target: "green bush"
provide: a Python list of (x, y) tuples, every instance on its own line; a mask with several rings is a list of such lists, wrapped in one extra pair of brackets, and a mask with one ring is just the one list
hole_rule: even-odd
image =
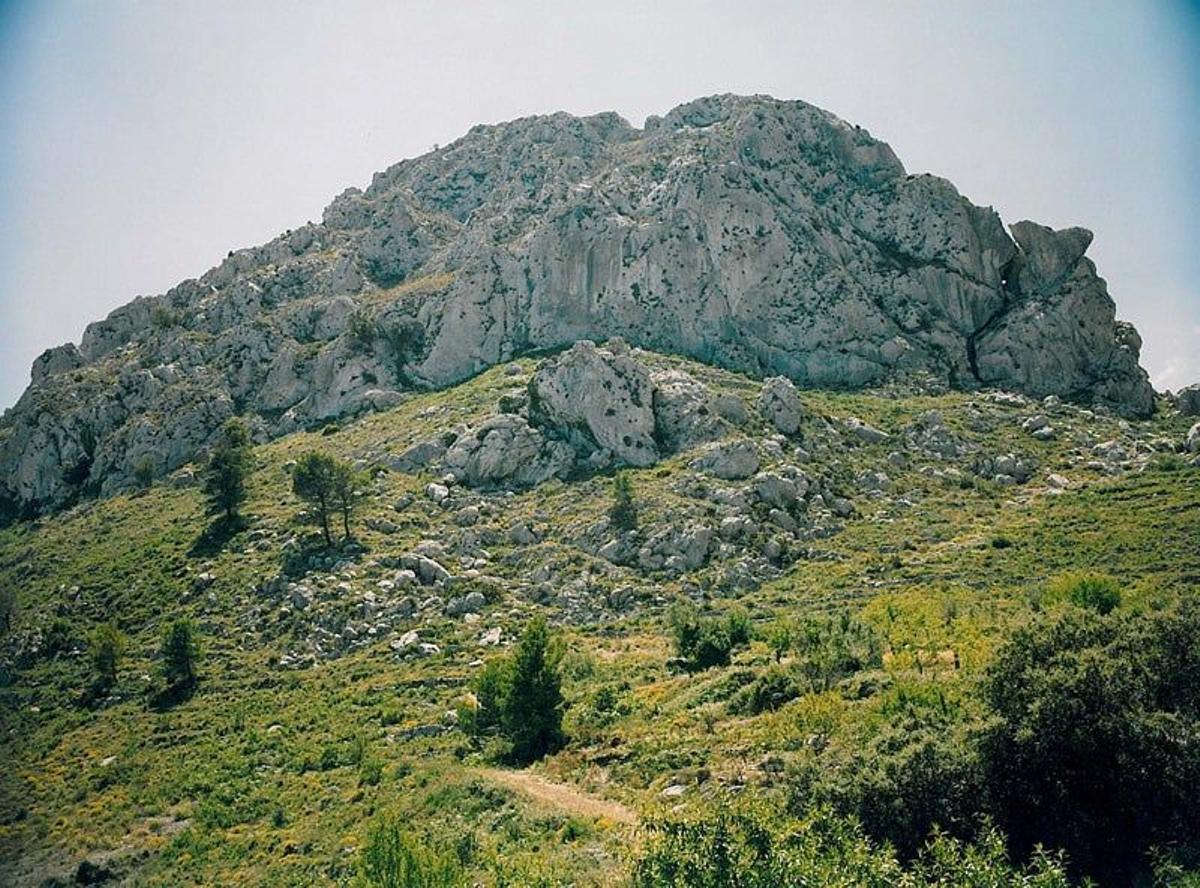
[(366, 310), (358, 309), (350, 314), (347, 326), (347, 338), (352, 350), (359, 353), (369, 353), (373, 350), (374, 344), (379, 335), (379, 328), (376, 322)]
[(133, 471), (134, 481), (138, 488), (144, 490), (149, 488), (152, 484), (156, 473), (154, 460), (151, 457), (147, 456), (139, 460), (135, 465)]
[(733, 651), (748, 644), (750, 639), (750, 626), (748, 618), (743, 612), (735, 611), (723, 618), (703, 616), (694, 606), (682, 605), (672, 609), (670, 621), (676, 655), (687, 671), (698, 671), (718, 666), (729, 665)]
[(1100, 614), (1094, 610), (1073, 610), (1020, 631), (999, 653), (985, 680), (982, 692), (992, 714), (981, 744), (981, 757), (992, 808), (1020, 852), (1040, 844), (1064, 848), (1079, 870), (1110, 884), (1129, 884), (1148, 872), (1150, 848), (1171, 847), (1190, 857), (1200, 856), (1200, 807), (1195, 802), (1200, 773), (1200, 649), (1200, 603), (1192, 599), (1172, 611), (1142, 615)]
[(5, 586), (0, 588), (0, 635), (7, 634), (15, 624), (18, 611), (15, 589)]
[(877, 668), (882, 664), (882, 644), (872, 627), (855, 619), (846, 611), (838, 615), (830, 618), (812, 617), (799, 621), (794, 628), (793, 647), (797, 655), (800, 670), (807, 678), (813, 690), (827, 691), (835, 682), (863, 670)]
[(398, 818), (380, 817), (373, 826), (359, 857), (359, 877), (362, 884), (376, 888), (465, 888), (469, 883), (457, 860), (453, 855), (425, 844), (404, 831)]
[(729, 708), (732, 713), (753, 715), (776, 710), (788, 702), (802, 695), (802, 689), (790, 672), (777, 666), (763, 672), (748, 686), (739, 691), (730, 703)]
[(561, 748), (565, 740), (562, 728), (563, 705), (561, 668), (562, 650), (551, 635), (543, 618), (537, 617), (529, 622), (519, 643), (510, 655), (489, 661), (474, 683), (475, 707), (464, 710), (464, 727), (477, 736), (498, 735), (507, 743), (506, 757), (519, 764), (527, 764)]
[(815, 787), (801, 779), (793, 790), (801, 804), (810, 804), (814, 799), (831, 804), (838, 812), (854, 816), (873, 839), (891, 844), (904, 860), (913, 858), (937, 829), (958, 838), (972, 837), (985, 807), (983, 780), (976, 751), (966, 730), (943, 721), (907, 717), (895, 719), (863, 748), (854, 749), (845, 765), (814, 774)]
[(827, 886), (831, 888), (929, 888), (947, 886), (958, 888), (1067, 888), (1070, 884), (1059, 860), (1037, 854), (1026, 870), (1012, 866), (1007, 858), (1002, 837), (989, 829), (976, 844), (966, 844), (945, 836), (937, 836), (907, 872), (888, 849), (874, 846), (853, 822), (822, 811), (800, 820), (760, 805), (744, 805), (735, 809), (723, 806), (697, 814), (675, 815), (650, 821), (646, 826), (647, 837), (633, 867), (633, 888), (775, 888), (779, 886)]
[(1064, 590), (1066, 600), (1075, 606), (1096, 611), (1102, 614), (1108, 614), (1121, 604), (1120, 587), (1116, 580), (1110, 577), (1095, 575), (1084, 575), (1071, 580)]
[(771, 650), (777, 664), (791, 651), (794, 641), (794, 625), (792, 621), (787, 619), (781, 619), (774, 622), (767, 630), (765, 638)]

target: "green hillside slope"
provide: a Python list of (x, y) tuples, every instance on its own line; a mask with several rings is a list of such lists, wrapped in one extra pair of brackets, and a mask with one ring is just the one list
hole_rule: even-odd
[[(850, 499), (854, 512), (782, 541), (770, 518), (678, 572), (613, 563), (598, 554), (612, 497), (611, 474), (582, 475), (515, 492), (475, 492), (454, 485), (441, 505), (425, 492), (438, 475), (389, 469), (391, 456), (457, 425), (478, 423), (520, 379), (515, 368), (496, 368), (456, 388), (423, 395), (345, 426), (293, 435), (256, 448), (244, 529), (226, 537), (211, 533), (202, 493), (185, 473), (136, 495), (83, 503), (62, 514), (0, 530), (0, 587), (15, 596), (15, 615), (0, 647), (0, 882), (24, 885), (73, 876), (83, 858), (135, 885), (350, 884), (372, 825), (387, 813), (484, 884), (615, 884), (628, 877), (656, 834), (638, 822), (749, 798), (806, 817), (806, 798), (864, 817), (849, 787), (861, 753), (904, 724), (950, 733), (987, 715), (979, 681), (1016, 630), (1070, 611), (1078, 575), (1110, 577), (1121, 595), (1116, 615), (1159, 612), (1194, 594), (1200, 581), (1200, 472), (1161, 442), (1182, 441), (1188, 422), (1164, 416), (1138, 424), (1052, 405), (1056, 438), (1038, 441), (1020, 423), (1041, 406), (1015, 407), (980, 394), (801, 392), (811, 417), (798, 436), (808, 452), (804, 469)], [(566, 746), (515, 778), (497, 768), (495, 740), (471, 736), (455, 723), (483, 663), (512, 646), (532, 616), (544, 614), (563, 644)], [(353, 461), (370, 477), (352, 527), (358, 544), (327, 554), (290, 485), (289, 464), (313, 449)], [(721, 523), (722, 503), (703, 492), (728, 484), (692, 470), (691, 450), (629, 472), (641, 533)], [(671, 635), (685, 601), (705, 615), (749, 617), (752, 638), (724, 666), (687, 671)], [(197, 628), (200, 679), (194, 694), (175, 703), (158, 699), (160, 635), (171, 620), (187, 615)], [(115, 686), (99, 700), (89, 698), (88, 634), (111, 620), (128, 639)], [(646, 357), (657, 366), (682, 366), (714, 391), (752, 402), (759, 384), (742, 376), (662, 356)], [(1033, 468), (1028, 482), (1004, 487), (967, 469), (981, 458), (1011, 453)], [(933, 459), (917, 440), (932, 411), (966, 451), (955, 459)], [(396, 579), (414, 550), (443, 564), (453, 580), (429, 586)], [(837, 633), (854, 656), (824, 661), (801, 638), (811, 631)], [(873, 444), (844, 433), (851, 415), (890, 436)], [(1126, 459), (1097, 456), (1096, 445), (1117, 441)], [(753, 418), (738, 434), (770, 440)], [(767, 446), (762, 470), (787, 459)]]

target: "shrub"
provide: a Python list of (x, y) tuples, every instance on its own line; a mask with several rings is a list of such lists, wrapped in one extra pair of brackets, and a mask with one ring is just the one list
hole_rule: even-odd
[(88, 656), (95, 673), (94, 687), (97, 692), (103, 693), (115, 685), (121, 660), (126, 646), (126, 639), (113, 623), (106, 623), (93, 630), (88, 637)]
[(792, 648), (794, 635), (794, 628), (791, 620), (781, 619), (773, 623), (766, 632), (766, 640), (772, 652), (776, 663), (779, 663)]
[(9, 586), (5, 585), (0, 588), (0, 634), (7, 634), (15, 623), (18, 610), (15, 589)]
[(814, 689), (822, 691), (828, 690), (834, 682), (865, 669), (878, 668), (882, 662), (882, 647), (876, 634), (870, 626), (851, 617), (847, 611), (831, 618), (807, 618), (798, 623), (794, 631), (794, 646), (803, 672)]
[(1045, 598), (1048, 603), (1066, 602), (1080, 608), (1096, 611), (1101, 614), (1107, 614), (1119, 606), (1121, 599), (1120, 585), (1114, 578), (1104, 575), (1080, 573), (1069, 573), (1056, 578), (1048, 586)]
[(196, 667), (199, 654), (191, 621), (185, 618), (181, 618), (172, 622), (164, 632), (161, 649), (163, 677), (169, 690), (184, 691), (192, 689), (197, 681)]
[(365, 310), (359, 309), (351, 313), (348, 320), (346, 335), (353, 351), (358, 352), (368, 353), (372, 350), (379, 331), (376, 323)]
[(230, 523), (236, 522), (239, 508), (246, 498), (245, 484), (252, 468), (252, 451), (247, 428), (240, 420), (232, 419), (223, 426), (220, 439), (210, 454), (203, 476), (202, 490), (209, 502), (210, 511), (223, 516)]
[(698, 610), (690, 606), (680, 606), (672, 611), (670, 619), (676, 655), (688, 671), (696, 671), (729, 664), (733, 650), (750, 643), (750, 623), (744, 612), (734, 611), (724, 618), (702, 616)]
[(160, 330), (167, 330), (181, 325), (183, 321), (183, 316), (181, 312), (167, 305), (157, 304), (151, 308), (150, 317), (152, 326)]
[(968, 845), (946, 836), (937, 836), (911, 870), (906, 871), (888, 849), (874, 846), (854, 823), (821, 810), (802, 820), (784, 815), (761, 805), (743, 805), (737, 808), (722, 805), (702, 813), (675, 815), (650, 821), (646, 826), (647, 837), (633, 866), (633, 888), (768, 888), (811, 885), (872, 888), (954, 886), (961, 888), (1068, 888), (1069, 882), (1059, 860), (1038, 854), (1027, 869), (1014, 868), (1007, 859), (1002, 837), (989, 829), (976, 844)]
[(904, 860), (913, 858), (936, 829), (961, 839), (972, 836), (984, 809), (982, 776), (971, 736), (953, 725), (909, 717), (896, 719), (862, 749), (855, 749), (842, 767), (821, 774), (815, 787), (800, 785), (797, 793), (807, 804), (813, 797), (832, 804), (840, 813), (854, 816), (872, 838), (892, 844)]
[(631, 482), (627, 474), (622, 472), (613, 477), (612, 492), (613, 500), (609, 513), (610, 521), (615, 528), (622, 531), (629, 531), (636, 530), (638, 526), (638, 511)]
[(774, 667), (763, 672), (748, 686), (739, 691), (730, 704), (730, 711), (734, 713), (753, 715), (776, 710), (788, 702), (801, 696), (802, 690), (791, 674), (782, 668)]
[(397, 818), (382, 817), (373, 825), (359, 858), (359, 874), (364, 884), (378, 888), (461, 888), (469, 884), (454, 856), (425, 844), (405, 832)]
[(562, 729), (563, 701), (561, 690), (561, 649), (551, 636), (543, 618), (530, 620), (519, 643), (509, 656), (489, 662), (477, 678), (474, 687), (476, 705), (467, 718), (468, 729), (477, 735), (497, 734), (508, 743), (508, 757), (520, 764), (529, 763), (559, 749), (565, 741)]
[(1200, 786), (1200, 752), (1194, 739), (1200, 732), (1200, 606), (1192, 599), (1172, 611), (1131, 616), (1074, 610), (1018, 632), (1000, 652), (983, 685), (983, 695), (993, 715), (981, 740), (981, 758), (994, 811), (1020, 852), (1040, 844), (1064, 848), (1080, 870), (1111, 884), (1132, 884), (1149, 870), (1149, 849), (1170, 846), (1186, 856), (1200, 855), (1200, 807), (1195, 804), (1196, 787)]

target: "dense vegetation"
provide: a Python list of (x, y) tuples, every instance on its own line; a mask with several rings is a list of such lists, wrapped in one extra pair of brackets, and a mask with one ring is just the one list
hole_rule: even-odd
[[(674, 485), (687, 457), (649, 469), (552, 482), (496, 501), (466, 528), (422, 494), (432, 477), (385, 471), (377, 457), (483, 413), (512, 383), (499, 371), (342, 428), (298, 435), (250, 450), (234, 528), (208, 535), (210, 516), (226, 514), (200, 487), (164, 484), (0, 531), (0, 760), (0, 877), (73, 876), (80, 859), (136, 875), (136, 884), (585, 885), (1031, 885), (1189, 884), (1197, 865), (1200, 707), (1200, 611), (1193, 599), (1200, 572), (1200, 472), (1165, 459), (1122, 476), (1072, 468), (1079, 485), (1055, 497), (891, 468), (895, 484), (920, 507), (871, 513), (789, 559), (775, 578), (749, 588), (730, 585), (719, 561), (682, 577), (649, 574), (635, 590), (572, 543), (628, 496), (634, 534), (650, 535), (686, 506)], [(418, 626), (423, 651), (385, 637), (360, 639), (328, 658), (296, 656), (317, 630), (334, 633), (423, 540), (487, 533), (488, 569), (477, 574), (464, 562), (453, 594), (481, 593), (481, 613), (430, 618)], [(923, 410), (941, 409), (953, 423), (973, 409), (965, 395), (902, 398), (810, 392), (812, 410), (854, 414), (893, 431)], [(633, 603), (573, 617), (526, 581), (543, 569), (555, 588), (585, 587), (589, 600)], [(1027, 442), (1001, 431), (995, 447), (1030, 448), (1048, 469), (1064, 464), (1067, 442)], [(847, 478), (887, 458), (885, 446), (851, 451), (839, 471)], [(301, 560), (310, 599), (273, 580)], [(742, 397), (754, 389), (736, 376), (689, 368)], [(503, 531), (519, 522), (537, 531), (518, 543)], [(1120, 435), (1117, 421), (1097, 416), (1098, 434)], [(297, 483), (318, 462), (320, 484)]]

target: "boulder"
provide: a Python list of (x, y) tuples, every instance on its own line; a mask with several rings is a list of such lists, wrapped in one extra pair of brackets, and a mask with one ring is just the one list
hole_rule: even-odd
[(549, 439), (539, 430), (532, 427), (524, 417), (512, 414), (498, 414), (487, 419), (477, 427), (460, 436), (445, 453), (443, 464), (466, 484), (473, 487), (525, 487), (535, 485), (553, 477), (566, 475), (574, 462), (574, 451), (563, 441)]
[(888, 434), (870, 425), (856, 417), (848, 417), (842, 424), (850, 435), (863, 443), (870, 444), (882, 443), (890, 438)]
[(542, 363), (530, 383), (531, 402), (530, 419), (535, 425), (558, 430), (582, 452), (600, 449), (609, 451), (622, 461), (633, 466), (647, 466), (655, 462), (659, 455), (654, 436), (655, 428), (652, 385), (649, 369), (629, 355), (628, 349), (619, 343), (613, 348), (599, 348), (591, 341), (580, 341), (556, 358)]
[(754, 475), (760, 468), (760, 461), (757, 450), (753, 442), (747, 439), (709, 445), (690, 465), (692, 469), (708, 473), (725, 480), (735, 480), (748, 478)]
[(720, 437), (723, 431), (720, 419), (710, 407), (708, 388), (680, 369), (654, 372), (651, 377), (653, 390), (652, 405), (657, 439), (669, 451), (683, 450)]
[(807, 484), (802, 482), (799, 486), (796, 481), (782, 476), (773, 472), (764, 472), (755, 477), (752, 486), (756, 498), (769, 506), (783, 510), (790, 510), (798, 498), (803, 496), (807, 488)]
[(1200, 416), (1200, 382), (1183, 388), (1174, 395), (1174, 402), (1176, 407), (1183, 416)]
[(785, 435), (795, 434), (799, 429), (805, 413), (800, 397), (793, 383), (785, 377), (777, 376), (764, 381), (757, 400), (758, 411), (776, 430)]

